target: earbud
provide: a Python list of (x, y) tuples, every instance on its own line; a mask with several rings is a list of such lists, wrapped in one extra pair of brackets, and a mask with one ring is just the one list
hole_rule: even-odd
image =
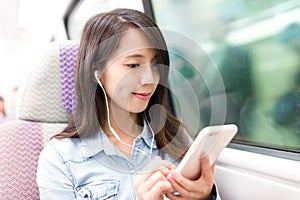
[(98, 77), (98, 72), (99, 71), (95, 70), (94, 75), (98, 83), (101, 87), (104, 91), (103, 86)]

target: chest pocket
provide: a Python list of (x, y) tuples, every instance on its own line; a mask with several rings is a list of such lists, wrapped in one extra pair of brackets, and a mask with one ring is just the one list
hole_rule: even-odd
[(79, 186), (76, 188), (77, 194), (77, 199), (82, 200), (112, 200), (117, 199), (118, 190), (119, 190), (120, 181), (118, 180), (101, 180), (103, 181), (89, 183)]

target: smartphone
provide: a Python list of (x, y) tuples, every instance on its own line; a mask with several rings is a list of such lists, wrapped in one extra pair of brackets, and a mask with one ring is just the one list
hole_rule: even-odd
[(203, 157), (208, 156), (211, 165), (216, 161), (220, 154), (222, 150), (226, 147), (236, 134), (238, 130), (237, 126), (233, 124), (229, 124), (225, 125), (212, 126), (206, 127), (201, 130), (192, 144), (182, 160), (179, 164), (176, 170), (180, 173), (185, 177), (189, 179), (194, 180), (199, 178), (201, 174), (200, 163), (200, 158)]

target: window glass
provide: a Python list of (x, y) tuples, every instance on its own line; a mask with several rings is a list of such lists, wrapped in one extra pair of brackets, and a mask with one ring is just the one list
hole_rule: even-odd
[(80, 40), (81, 35), (84, 25), (89, 18), (96, 14), (107, 11), (109, 7), (109, 5), (108, 0), (91, 0), (87, 1), (80, 1), (77, 5), (73, 12), (71, 14), (68, 20), (68, 25), (69, 37), (74, 40)]
[(114, 9), (119, 8), (130, 8), (142, 11), (143, 13), (143, 8), (142, 1), (138, 0), (90, 0), (86, 1), (79, 1), (75, 8), (70, 15), (68, 19), (68, 31), (70, 39), (79, 41), (82, 33), (83, 28), (88, 19), (94, 15)]
[[(274, 148), (287, 149), (300, 151), (300, 22), (300, 2), (296, 0), (267, 0), (259, 1), (231, 0), (213, 0), (209, 1), (187, 0), (183, 1), (175, 0), (152, 0), (152, 4), (155, 18), (159, 26), (165, 29), (174, 31), (185, 36), (198, 45), (186, 47), (184, 42), (177, 42), (168, 41), (171, 59), (170, 85), (175, 111), (177, 115), (183, 116), (184, 122), (199, 130), (205, 126), (210, 125), (228, 123), (236, 123), (240, 130), (234, 141), (243, 142)], [(190, 100), (195, 96), (197, 101)], [(193, 89), (187, 89), (187, 84)]]

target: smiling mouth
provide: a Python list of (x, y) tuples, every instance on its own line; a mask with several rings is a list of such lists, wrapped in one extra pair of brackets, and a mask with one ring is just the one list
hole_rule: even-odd
[(150, 99), (151, 95), (151, 93), (137, 93), (133, 92), (132, 94), (134, 94), (132, 95), (141, 100), (146, 100)]

